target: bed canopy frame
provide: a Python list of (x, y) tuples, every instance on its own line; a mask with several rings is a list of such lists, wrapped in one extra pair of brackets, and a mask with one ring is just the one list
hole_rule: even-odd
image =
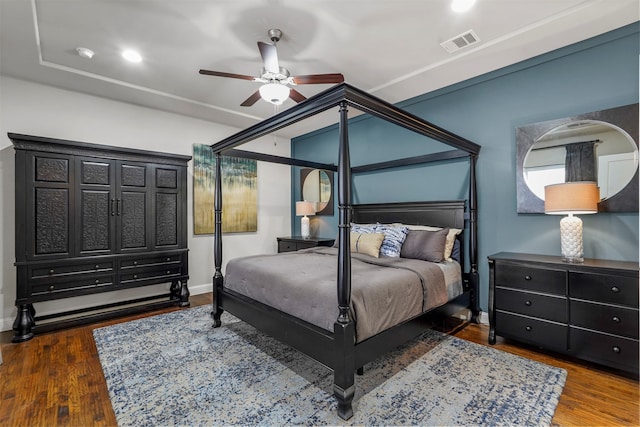
[[(478, 314), (477, 221), (476, 162), (481, 146), (435, 125), (346, 83), (341, 83), (265, 120), (239, 132), (211, 146), (216, 159), (214, 260), (215, 270), (213, 281), (213, 309), (214, 327), (221, 326), (221, 314), (226, 310), (285, 343), (289, 344), (334, 370), (334, 394), (338, 402), (338, 415), (345, 420), (353, 415), (351, 403), (355, 392), (354, 377), (356, 369), (360, 373), (363, 365), (420, 333), (412, 322), (394, 327), (392, 333), (383, 332), (356, 345), (354, 321), (350, 318), (351, 283), (350, 223), (355, 209), (358, 219), (387, 218), (387, 213), (413, 209), (420, 210), (437, 211), (436, 215), (451, 211), (468, 221), (468, 273), (462, 261), (463, 279), (469, 291), (463, 306), (452, 304), (451, 310), (469, 307), (475, 320)], [(221, 164), (223, 155), (295, 166), (323, 169), (338, 172), (338, 245), (337, 288), (338, 314), (332, 334), (272, 308), (224, 290), (222, 268), (222, 191)], [(352, 205), (352, 174), (374, 171), (410, 165), (440, 162), (464, 158), (469, 159), (469, 180), (468, 211), (464, 212), (465, 201), (428, 203), (398, 203), (390, 210), (383, 205)], [(349, 150), (348, 111), (349, 106), (452, 147), (452, 150), (355, 167), (351, 167)], [(328, 164), (240, 150), (236, 147), (334, 107), (339, 109), (339, 142), (338, 165)]]

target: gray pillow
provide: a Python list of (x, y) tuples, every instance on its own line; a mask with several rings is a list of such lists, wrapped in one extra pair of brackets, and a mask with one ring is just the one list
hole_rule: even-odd
[(417, 259), (434, 262), (443, 262), (447, 235), (450, 232), (448, 227), (438, 231), (414, 230), (409, 231), (402, 246), (400, 256), (404, 258), (408, 258)]

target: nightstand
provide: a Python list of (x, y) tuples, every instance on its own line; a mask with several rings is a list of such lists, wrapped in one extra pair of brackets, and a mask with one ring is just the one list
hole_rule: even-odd
[(494, 345), (497, 335), (638, 375), (639, 365), (639, 310), (638, 306), (639, 288), (638, 263), (592, 259), (585, 259), (583, 264), (571, 264), (562, 262), (560, 257), (502, 252), (488, 257), (490, 278), (489, 301), (489, 316), (490, 324), (489, 343)]
[(278, 253), (285, 252), (295, 251), (303, 249), (320, 246), (331, 247), (334, 243), (335, 239), (331, 238), (312, 237), (306, 238), (299, 236), (290, 236), (286, 237), (277, 237), (278, 247)]

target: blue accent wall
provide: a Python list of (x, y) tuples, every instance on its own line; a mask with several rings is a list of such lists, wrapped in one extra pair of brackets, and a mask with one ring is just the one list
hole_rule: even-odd
[[(479, 270), (481, 281), (481, 307), (485, 312), (488, 307), (488, 271), (487, 256), (502, 251), (560, 255), (559, 216), (539, 214), (517, 214), (516, 209), (516, 152), (515, 129), (520, 126), (639, 102), (639, 22), (614, 31), (397, 104), (410, 112), (482, 146), (477, 165), (479, 244)], [(456, 160), (436, 167), (414, 166), (354, 176), (353, 203), (466, 199), (468, 194), (468, 160)], [(442, 151), (444, 146), (370, 116), (351, 118), (349, 129), (352, 166), (423, 154), (430, 151)], [(585, 257), (633, 261), (639, 261), (639, 217), (636, 213), (604, 213), (583, 216)], [(337, 164), (338, 150), (338, 128), (334, 126), (292, 139), (292, 157)], [(315, 235), (332, 237), (337, 235), (337, 202), (335, 215), (312, 217)], [(292, 171), (292, 203), (300, 198), (299, 172)], [(292, 232), (299, 235), (299, 220), (292, 223)]]

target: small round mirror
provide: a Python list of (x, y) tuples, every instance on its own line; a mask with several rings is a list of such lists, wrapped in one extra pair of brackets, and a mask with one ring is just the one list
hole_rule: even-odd
[(332, 183), (327, 171), (316, 169), (314, 169), (307, 172), (306, 176), (302, 176), (302, 199), (316, 204), (316, 211), (319, 213), (324, 211), (328, 206), (331, 199)]
[(524, 180), (531, 191), (540, 199), (544, 201), (544, 186), (552, 184), (575, 181), (596, 181), (600, 189), (601, 200), (606, 200), (624, 189), (634, 176), (638, 167), (638, 151), (635, 142), (627, 132), (612, 124), (595, 120), (581, 120), (570, 122), (554, 128), (537, 139), (525, 156), (523, 168)]

